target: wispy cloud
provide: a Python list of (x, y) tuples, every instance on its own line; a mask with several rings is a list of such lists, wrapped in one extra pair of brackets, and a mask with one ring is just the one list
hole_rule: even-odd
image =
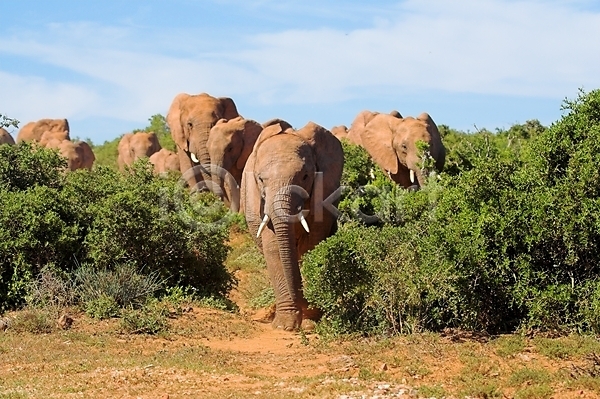
[[(155, 112), (165, 113), (174, 95), (179, 92), (205, 92), (231, 96), (237, 100), (274, 108), (279, 104), (314, 105), (381, 96), (393, 98), (410, 96), (423, 91), (435, 91), (549, 98), (562, 98), (579, 87), (594, 88), (600, 86), (600, 42), (588, 39), (600, 36), (600, 13), (585, 7), (588, 3), (568, 1), (543, 1), (470, 0), (457, 3), (440, 0), (408, 0), (383, 7), (367, 6), (357, 3), (347, 7), (285, 2), (260, 1), (246, 4), (258, 15), (272, 6), (271, 19), (296, 13), (311, 14), (320, 22), (305, 28), (296, 26), (290, 19), (289, 27), (275, 29), (267, 27), (245, 31), (241, 21), (227, 21), (232, 27), (228, 34), (210, 36), (202, 27), (146, 27), (133, 24), (114, 26), (80, 21), (51, 23), (38, 31), (18, 30), (0, 37), (0, 57), (17, 57), (40, 67), (38, 72), (21, 73), (18, 67), (0, 67), (0, 87), (11, 96), (0, 98), (0, 110), (25, 120), (51, 116), (64, 117), (105, 117), (133, 121), (144, 121)], [(53, 77), (43, 66), (64, 71)]]

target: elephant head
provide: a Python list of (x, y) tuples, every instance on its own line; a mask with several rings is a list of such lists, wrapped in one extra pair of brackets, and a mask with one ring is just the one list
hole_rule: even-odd
[[(51, 133), (49, 134), (60, 133), (64, 135), (66, 140), (70, 139), (69, 134), (70, 128), (67, 119), (41, 119), (35, 122), (30, 122), (24, 125), (19, 131), (17, 138), (17, 143), (23, 141), (33, 141), (40, 142), (44, 133), (49, 132)], [(66, 131), (66, 136), (62, 133)]]
[(39, 141), (40, 145), (46, 147), (49, 141), (56, 140), (62, 141), (65, 140), (70, 140), (69, 133), (68, 131), (60, 131), (62, 132), (54, 131), (45, 131), (41, 136)]
[(255, 121), (239, 116), (230, 120), (220, 119), (211, 130), (207, 144), (211, 165), (211, 173), (215, 189), (219, 188), (222, 199), (234, 212), (239, 210), (239, 187), (241, 183), (242, 173), (257, 139), (264, 127), (279, 124), (283, 130), (292, 127), (288, 123), (279, 119), (273, 119), (262, 125)]
[(118, 146), (118, 164), (120, 169), (123, 171), (126, 165), (131, 165), (136, 159), (144, 157), (149, 157), (161, 149), (158, 139), (155, 133), (151, 132), (126, 133), (121, 139)]
[(173, 171), (180, 172), (179, 159), (177, 154), (163, 147), (160, 151), (156, 152), (149, 157), (149, 162), (153, 164), (155, 173), (160, 174), (164, 174)]
[[(376, 115), (368, 122), (360, 137), (363, 146), (379, 166), (397, 183), (407, 188), (414, 186), (423, 186), (428, 171), (423, 162), (432, 157), (437, 171), (442, 171), (445, 161), (445, 149), (442, 143), (440, 134), (436, 125), (428, 113), (423, 113), (416, 118), (411, 117), (399, 118), (391, 115), (381, 114)], [(419, 147), (419, 141), (427, 145), (425, 149)]]
[(225, 97), (217, 98), (205, 93), (194, 95), (180, 93), (174, 99), (167, 114), (167, 120), (173, 139), (177, 146), (181, 172), (187, 176), (187, 181), (190, 188), (196, 188), (196, 184), (204, 180), (209, 181), (209, 174), (207, 170), (197, 173), (195, 169), (191, 172), (185, 172), (197, 165), (207, 165), (211, 162), (207, 146), (210, 130), (220, 119), (232, 119), (239, 116), (236, 106), (232, 99)]
[(11, 135), (10, 135), (8, 131), (3, 128), (0, 128), (0, 145), (2, 144), (6, 144), (13, 145), (16, 143), (15, 142)]
[(339, 125), (331, 128), (331, 131), (333, 135), (341, 141), (342, 139), (346, 138), (348, 134), (348, 130), (347, 126), (343, 125)]
[(95, 160), (95, 156), (91, 148), (87, 142), (79, 141), (74, 142), (69, 140), (62, 140), (54, 139), (47, 142), (46, 148), (56, 149), (61, 155), (67, 159), (68, 169), (72, 171), (79, 169), (86, 169), (91, 170), (92, 167)]
[(302, 255), (334, 232), (337, 217), (324, 207), (323, 201), (339, 188), (344, 158), (341, 143), (331, 132), (314, 123), (310, 122), (300, 130), (283, 129), (280, 123), (265, 128), (259, 137), (249, 158), (242, 179), (242, 204), (250, 232), (254, 236), (266, 259), (268, 272), (276, 297), (276, 311), (272, 327), (293, 330), (300, 328), (303, 319), (311, 318), (307, 303), (303, 295), (299, 263)]

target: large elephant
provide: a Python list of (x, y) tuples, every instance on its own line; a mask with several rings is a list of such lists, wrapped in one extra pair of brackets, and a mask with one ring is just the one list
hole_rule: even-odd
[[(190, 188), (194, 189), (199, 188), (197, 184), (203, 181), (210, 181), (209, 170), (197, 171), (203, 167), (193, 168), (197, 165), (209, 165), (211, 161), (207, 146), (210, 130), (220, 119), (230, 120), (239, 116), (236, 106), (232, 99), (227, 97), (216, 98), (205, 93), (194, 95), (180, 93), (174, 99), (167, 114), (167, 120), (173, 139), (178, 147), (177, 151), (180, 163), (180, 170), (185, 177)], [(191, 172), (185, 173), (192, 168)]]
[(337, 201), (330, 201), (330, 195), (339, 188), (344, 159), (341, 143), (330, 131), (310, 121), (306, 126), (298, 130), (289, 129), (283, 130), (280, 123), (265, 128), (259, 137), (248, 160), (243, 174), (241, 191), (242, 207), (249, 229), (265, 257), (270, 280), (275, 292), (276, 310), (272, 326), (286, 330), (295, 330), (301, 327), (303, 319), (312, 319), (315, 315), (303, 295), (299, 261), (302, 255), (335, 232), (336, 216), (329, 210), (330, 204), (336, 205)]
[(68, 169), (72, 171), (85, 168), (86, 169), (91, 170), (92, 167), (95, 160), (95, 156), (91, 148), (87, 142), (83, 141), (75, 141), (54, 139), (47, 142), (46, 148), (54, 149), (58, 150), (59, 154), (67, 159)]
[(43, 134), (47, 132), (58, 133), (66, 132), (66, 139), (69, 139), (69, 134), (70, 128), (67, 119), (41, 119), (35, 122), (30, 122), (24, 125), (18, 132), (16, 142), (18, 143), (22, 141), (31, 141), (40, 142)]
[(259, 135), (264, 127), (279, 124), (282, 130), (291, 128), (290, 124), (280, 119), (273, 119), (261, 124), (255, 121), (239, 116), (230, 120), (220, 119), (210, 131), (207, 143), (210, 159), (212, 180), (214, 185), (213, 192), (219, 187), (219, 193), (227, 206), (234, 211), (239, 211), (239, 186), (241, 182), (243, 170)]
[(15, 143), (14, 139), (12, 137), (9, 132), (5, 129), (0, 127), (0, 145), (3, 144), (5, 144), (14, 145)]
[[(406, 188), (412, 187), (417, 188), (425, 184), (425, 178), (428, 171), (423, 162), (432, 157), (435, 168), (439, 171), (443, 169), (445, 161), (445, 151), (438, 128), (428, 113), (422, 113), (417, 118), (409, 117), (401, 118), (387, 114), (377, 114), (370, 120), (360, 134), (361, 143), (376, 163), (389, 175), (392, 180)], [(418, 141), (428, 145), (427, 150), (419, 149)]]
[(149, 157), (149, 162), (153, 164), (155, 173), (159, 174), (163, 174), (172, 171), (180, 171), (179, 161), (179, 157), (176, 153), (165, 148), (162, 148), (160, 151), (156, 152)]
[(118, 146), (118, 165), (120, 170), (124, 170), (126, 165), (131, 165), (136, 159), (144, 157), (149, 157), (153, 154), (161, 150), (161, 146), (155, 133), (151, 132), (139, 132), (137, 133), (126, 133), (121, 139)]
[[(375, 112), (364, 110), (359, 113), (355, 118), (347, 132), (345, 137), (352, 143), (357, 145), (362, 146), (362, 141), (361, 137), (368, 123), (376, 116), (380, 114), (379, 112)], [(396, 118), (402, 118), (401, 114), (398, 111), (394, 110), (388, 114)]]

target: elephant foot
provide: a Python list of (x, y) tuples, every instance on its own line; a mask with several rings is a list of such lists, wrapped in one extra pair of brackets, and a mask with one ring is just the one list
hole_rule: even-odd
[(272, 327), (275, 329), (281, 329), (285, 331), (297, 331), (301, 327), (302, 321), (302, 311), (276, 311), (275, 317), (272, 323)]

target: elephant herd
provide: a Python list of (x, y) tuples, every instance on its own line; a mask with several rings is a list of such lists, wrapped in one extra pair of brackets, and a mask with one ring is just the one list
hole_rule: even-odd
[[(91, 169), (96, 157), (88, 143), (80, 140), (72, 141), (70, 137), (69, 125), (67, 119), (42, 119), (35, 122), (29, 122), (20, 129), (17, 136), (16, 143), (24, 141), (37, 142), (40, 146), (57, 150), (61, 155), (67, 159), (67, 167), (69, 170), (84, 169), (82, 168)], [(0, 144), (8, 144), (12, 145), (16, 142), (12, 137), (4, 128), (0, 128)]]
[[(396, 110), (388, 114), (366, 111), (360, 112), (349, 128), (337, 126), (330, 130), (311, 122), (297, 129), (284, 120), (275, 119), (262, 123), (241, 117), (233, 100), (227, 97), (217, 98), (205, 93), (194, 95), (183, 93), (175, 97), (168, 112), (166, 120), (177, 148), (176, 153), (161, 148), (155, 133), (125, 134), (118, 145), (118, 164), (122, 168), (140, 157), (149, 157), (158, 173), (178, 169), (191, 190), (213, 190), (232, 210), (244, 213), (251, 235), (266, 258), (267, 270), (276, 296), (276, 307), (272, 327), (292, 331), (308, 327), (319, 315), (319, 311), (310, 308), (303, 295), (299, 262), (303, 254), (334, 233), (336, 228), (336, 208), (344, 160), (341, 139), (362, 146), (394, 182), (406, 188), (417, 188), (425, 183), (427, 171), (423, 166), (427, 161), (439, 171), (444, 167), (445, 151), (437, 126), (429, 115), (424, 113), (415, 118), (402, 116)], [(30, 124), (21, 129), (16, 140), (33, 140), (67, 154), (68, 124), (55, 125), (40, 121), (24, 131)], [(0, 143), (7, 139), (0, 130)], [(78, 141), (71, 146), (83, 145)]]

